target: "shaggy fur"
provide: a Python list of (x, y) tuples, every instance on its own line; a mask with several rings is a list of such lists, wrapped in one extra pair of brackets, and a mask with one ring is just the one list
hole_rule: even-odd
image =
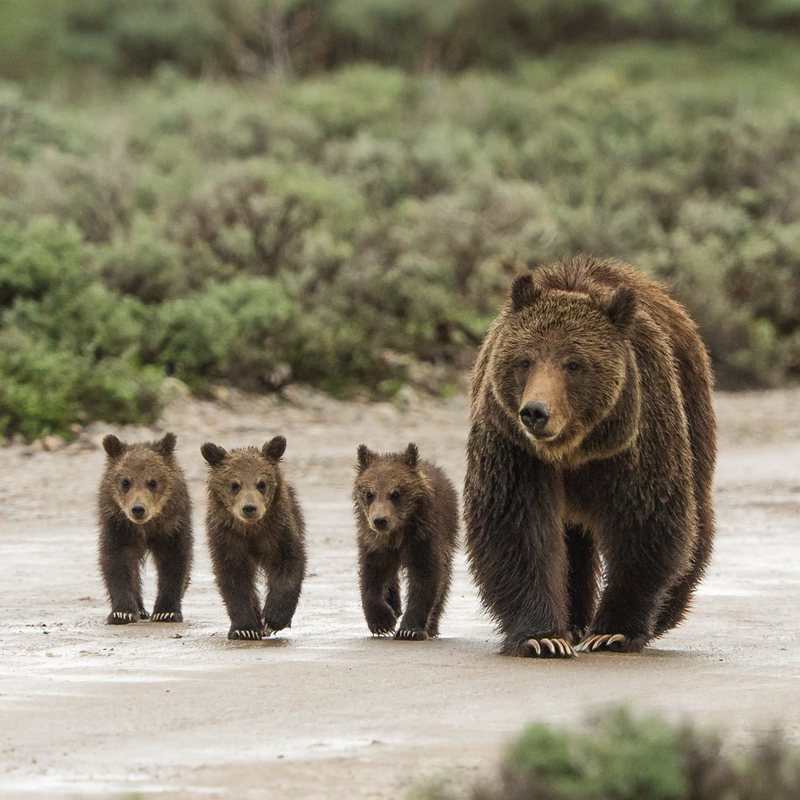
[[(209, 465), (208, 486), (207, 535), (215, 578), (230, 618), (229, 639), (256, 639), (291, 626), (300, 595), (306, 567), (305, 526), (303, 516), (294, 491), (284, 478), (280, 463), (286, 447), (286, 439), (278, 435), (260, 449), (252, 447), (228, 451), (213, 443), (205, 443), (200, 450)], [(256, 584), (260, 572), (266, 577), (266, 597), (262, 608)]]
[(169, 432), (159, 441), (127, 445), (111, 434), (103, 439), (107, 462), (98, 492), (99, 542), (99, 563), (111, 604), (111, 612), (107, 620), (109, 624), (125, 624), (149, 618), (142, 597), (141, 568), (148, 552), (152, 555), (158, 574), (158, 588), (152, 616), (154, 622), (182, 622), (181, 602), (189, 582), (192, 559), (191, 505), (184, 476), (174, 457), (176, 436)]
[(399, 577), (400, 569), (405, 569), (408, 581), (406, 609), (394, 638), (404, 640), (424, 640), (438, 635), (440, 619), (450, 587), (453, 556), (457, 544), (458, 512), (457, 497), (452, 484), (440, 469), (431, 463), (420, 460), (416, 446), (411, 443), (404, 452), (380, 455), (361, 445), (358, 449), (358, 461), (353, 497), (356, 520), (362, 605), (369, 630), (375, 635), (391, 634), (402, 611)]
[[(467, 473), (464, 498), (468, 560), (484, 601), (504, 636), (503, 651), (523, 655), (572, 655), (571, 639), (581, 638), (577, 649), (633, 651), (681, 622), (711, 554), (714, 526), (711, 494), (716, 448), (710, 361), (692, 319), (663, 289), (630, 267), (616, 262), (584, 258), (545, 267), (515, 279), (508, 301), (486, 337), (473, 372)], [(598, 599), (600, 555), (604, 564), (604, 590)]]

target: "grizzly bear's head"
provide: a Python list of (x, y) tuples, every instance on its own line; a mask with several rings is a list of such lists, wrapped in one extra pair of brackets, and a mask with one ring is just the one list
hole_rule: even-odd
[(526, 439), (540, 458), (554, 462), (570, 457), (618, 403), (633, 357), (628, 335), (637, 312), (636, 295), (628, 286), (593, 294), (540, 287), (531, 273), (515, 278), (505, 311), (499, 320), (490, 363), (492, 393), (510, 422)]
[(180, 477), (180, 471), (174, 459), (174, 452), (177, 440), (174, 433), (167, 433), (161, 439), (152, 442), (129, 444), (123, 442), (113, 434), (106, 435), (103, 440), (103, 446), (108, 458), (104, 480), (114, 502), (133, 524), (143, 525), (158, 517), (168, 502)]
[(411, 443), (403, 452), (380, 454), (371, 451), (364, 443), (357, 448), (357, 463), (353, 497), (356, 514), (362, 515), (369, 528), (379, 537), (387, 537), (404, 528), (420, 501), (431, 491), (429, 479), (419, 468), (419, 454), (415, 444)]
[(201, 453), (209, 465), (208, 490), (210, 497), (220, 503), (238, 521), (246, 526), (260, 521), (272, 506), (281, 481), (280, 461), (285, 451), (287, 442), (283, 436), (275, 436), (259, 449), (255, 447), (240, 448), (229, 451), (209, 441), (201, 446)]

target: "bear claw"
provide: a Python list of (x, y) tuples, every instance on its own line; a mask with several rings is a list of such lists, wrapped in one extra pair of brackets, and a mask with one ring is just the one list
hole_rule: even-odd
[(628, 636), (621, 634), (597, 634), (586, 637), (576, 647), (577, 652), (598, 652), (602, 650), (613, 652), (627, 652), (631, 650), (631, 641)]
[(418, 641), (423, 641), (429, 638), (427, 633), (424, 630), (415, 628), (400, 628), (394, 635), (395, 640)]
[(151, 619), (154, 622), (183, 622), (182, 614), (179, 612), (154, 612)]
[(541, 638), (528, 638), (525, 643), (530, 651), (526, 654), (532, 657), (555, 658), (572, 658), (576, 656), (576, 651), (573, 647), (570, 642), (565, 639), (554, 637), (545, 637)]
[(114, 611), (109, 615), (108, 622), (110, 624), (128, 624), (137, 621), (138, 617), (137, 613), (121, 611)]
[(228, 638), (234, 640), (261, 640), (263, 636), (262, 632), (260, 630), (252, 629), (233, 629), (228, 633)]
[(393, 634), (393, 629), (379, 629), (370, 629), (371, 633), (373, 637), (381, 637), (388, 636)]

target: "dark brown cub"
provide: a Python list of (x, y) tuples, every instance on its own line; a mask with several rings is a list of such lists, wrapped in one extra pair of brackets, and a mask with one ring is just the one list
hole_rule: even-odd
[(419, 459), (417, 446), (411, 443), (404, 452), (378, 455), (362, 444), (358, 449), (358, 462), (353, 496), (356, 519), (362, 604), (368, 627), (373, 634), (384, 635), (392, 632), (402, 612), (399, 582), (400, 569), (405, 569), (407, 576), (406, 610), (396, 634), (395, 639), (422, 640), (439, 635), (439, 621), (450, 587), (453, 557), (457, 542), (458, 518), (457, 496), (452, 484), (437, 466)]
[(108, 459), (99, 489), (98, 506), (100, 532), (99, 543), (99, 563), (111, 604), (111, 612), (107, 620), (108, 624), (124, 624), (149, 618), (142, 599), (141, 568), (147, 554), (152, 554), (158, 572), (158, 589), (151, 620), (159, 622), (182, 622), (181, 601), (189, 582), (192, 558), (191, 506), (184, 475), (174, 457), (176, 435), (168, 432), (162, 439), (153, 442), (128, 444), (109, 434), (102, 440)]
[[(216, 581), (230, 618), (229, 639), (257, 639), (290, 626), (298, 602), (305, 573), (306, 559), (303, 516), (294, 491), (284, 478), (280, 465), (286, 446), (286, 438), (277, 435), (261, 448), (249, 447), (228, 451), (214, 443), (205, 443), (200, 450), (209, 465), (207, 526), (208, 542)], [(267, 589), (265, 603), (261, 606), (256, 582), (262, 572), (266, 579)]]

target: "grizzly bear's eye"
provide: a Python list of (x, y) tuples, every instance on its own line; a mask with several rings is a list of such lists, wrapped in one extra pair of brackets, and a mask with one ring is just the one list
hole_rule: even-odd
[(533, 362), (528, 358), (523, 358), (518, 363), (518, 367), (523, 370), (527, 370), (531, 368)]
[(395, 489), (396, 490), (391, 491), (389, 495), (390, 500), (395, 501), (399, 499), (401, 494), (399, 490)]
[(123, 478), (120, 483), (122, 491), (126, 491), (130, 490), (131, 482), (129, 478)]
[(568, 361), (564, 365), (564, 369), (569, 372), (574, 373), (579, 372), (582, 368), (582, 364), (578, 361), (573, 359)]
[(147, 488), (151, 490), (155, 490), (157, 486), (157, 481), (154, 479), (149, 479), (146, 483)]
[(231, 481), (231, 491), (235, 494), (239, 492), (241, 488), (241, 484), (237, 481), (233, 481), (232, 483)]
[(372, 503), (375, 498), (374, 492), (367, 490), (364, 495), (366, 503)]
[(266, 491), (266, 481), (262, 480), (260, 480), (257, 484), (257, 490), (263, 493)]

